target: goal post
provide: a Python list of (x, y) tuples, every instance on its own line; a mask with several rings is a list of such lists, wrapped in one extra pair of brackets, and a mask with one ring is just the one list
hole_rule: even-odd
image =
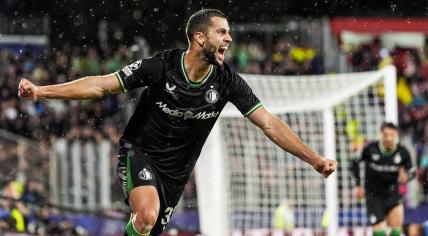
[[(213, 129), (205, 145), (196, 167), (196, 179), (200, 228), (203, 235), (242, 235), (244, 231), (279, 233), (291, 229), (317, 234), (339, 235), (340, 231), (365, 227), (367, 223), (364, 202), (357, 200), (353, 193), (354, 181), (349, 169), (352, 157), (367, 140), (374, 140), (378, 138), (380, 125), (384, 120), (397, 123), (396, 72), (394, 66), (387, 66), (382, 71), (310, 76), (292, 76), (242, 75), (262, 102), (264, 107), (287, 123), (309, 147), (328, 158), (338, 160), (338, 170), (326, 180), (306, 163), (279, 148), (264, 136), (261, 131), (241, 115), (233, 105), (228, 104)], [(275, 214), (285, 202), (292, 216), (287, 228), (280, 228)]]

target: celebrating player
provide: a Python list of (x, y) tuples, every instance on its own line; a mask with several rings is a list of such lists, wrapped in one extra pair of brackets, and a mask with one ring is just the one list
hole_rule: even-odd
[[(366, 195), (367, 210), (369, 221), (373, 228), (373, 236), (386, 236), (386, 225), (391, 228), (391, 236), (400, 236), (404, 218), (404, 211), (402, 203), (402, 198), (399, 192), (399, 184), (404, 183), (415, 176), (415, 170), (413, 169), (409, 153), (406, 148), (398, 143), (398, 128), (392, 123), (383, 123), (381, 127), (381, 140), (379, 141), (370, 143), (363, 148), (361, 158), (354, 159), (353, 166), (353, 173), (356, 178), (356, 185), (355, 190), (357, 198), (361, 199)], [(364, 190), (361, 186), (360, 169), (360, 162), (365, 162), (365, 173)]]
[(282, 148), (310, 164), (326, 178), (336, 169), (336, 162), (321, 157), (305, 145), (287, 125), (265, 109), (244, 80), (224, 63), (225, 54), (232, 42), (228, 21), (222, 12), (212, 9), (205, 9), (194, 13), (187, 22), (186, 31), (189, 44), (187, 50), (181, 49), (166, 50), (152, 57), (139, 60), (112, 74), (101, 76), (92, 76), (62, 84), (47, 86), (37, 86), (23, 78), (19, 86), (19, 97), (31, 99), (87, 99), (99, 97), (109, 93), (125, 92), (138, 88), (144, 88), (135, 111), (127, 125), (120, 141), (118, 156), (119, 160), (117, 172), (128, 203), (132, 210), (130, 220), (126, 228), (127, 235), (160, 235), (169, 221), (198, 158), (204, 143), (226, 103), (230, 101), (239, 109), (242, 114), (263, 130), (266, 136)]

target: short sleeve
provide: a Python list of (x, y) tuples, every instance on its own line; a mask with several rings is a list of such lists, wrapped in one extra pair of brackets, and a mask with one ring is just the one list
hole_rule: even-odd
[(415, 178), (417, 174), (416, 171), (416, 167), (412, 165), (412, 162), (410, 154), (407, 149), (403, 147), (401, 153), (401, 155), (403, 159), (402, 167), (403, 165), (406, 170), (409, 178), (410, 179), (411, 179)]
[(360, 186), (361, 184), (360, 165), (361, 162), (366, 161), (368, 160), (370, 153), (370, 146), (372, 145), (367, 145), (363, 147), (359, 154), (356, 153), (356, 154), (352, 156), (351, 163), (350, 168), (351, 166), (351, 171), (355, 178), (355, 182), (356, 186)]
[(126, 66), (120, 70), (115, 73), (119, 81), (122, 93), (126, 93), (129, 89), (130, 90), (141, 87), (151, 86), (154, 82), (156, 80), (160, 77), (160, 73), (162, 70), (162, 63), (158, 56), (154, 56), (154, 57), (142, 59), (136, 61), (131, 64)]
[(364, 146), (364, 147), (361, 152), (360, 159), (359, 161), (366, 161), (370, 159), (371, 154), (370, 149), (371, 145), (368, 145)]
[(410, 154), (407, 150), (408, 149), (404, 148), (401, 151), (401, 155), (403, 159), (403, 164), (406, 170), (410, 170), (412, 167), (412, 163), (411, 159)]
[(262, 105), (260, 101), (254, 93), (250, 87), (245, 80), (236, 73), (232, 72), (231, 75), (231, 80), (230, 91), (231, 93), (229, 99), (245, 117), (249, 116), (249, 115)]

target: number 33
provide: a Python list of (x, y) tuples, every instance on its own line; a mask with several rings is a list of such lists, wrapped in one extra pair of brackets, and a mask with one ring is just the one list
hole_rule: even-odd
[(162, 218), (161, 223), (163, 226), (164, 229), (165, 227), (169, 222), (171, 218), (172, 213), (174, 212), (175, 208), (171, 207), (169, 207), (164, 211), (165, 214), (166, 215)]

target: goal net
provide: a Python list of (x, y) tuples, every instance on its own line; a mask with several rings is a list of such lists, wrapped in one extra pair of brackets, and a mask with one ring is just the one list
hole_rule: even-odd
[(231, 104), (226, 107), (211, 133), (196, 167), (196, 178), (200, 224), (203, 235), (248, 235), (243, 232), (258, 232), (262, 235), (282, 235), (283, 231), (303, 232), (303, 235), (340, 235), (341, 231), (360, 229), (367, 225), (366, 215), (364, 202), (357, 200), (353, 194), (354, 180), (350, 171), (351, 159), (366, 141), (378, 138), (380, 125), (385, 120), (397, 123), (396, 81), (395, 68), (390, 65), (382, 70), (373, 72), (310, 76), (286, 76), (242, 75), (262, 102), (265, 108), (285, 121), (308, 146), (327, 158), (338, 160), (338, 170), (326, 180), (306, 163), (279, 148), (266, 137), (263, 132), (246, 119)]

